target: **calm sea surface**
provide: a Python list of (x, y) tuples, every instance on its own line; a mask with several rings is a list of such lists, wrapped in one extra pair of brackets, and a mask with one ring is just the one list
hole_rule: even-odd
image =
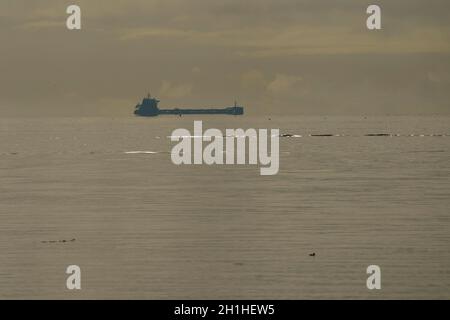
[[(442, 117), (282, 117), (262, 118), (221, 116), (213, 117), (167, 117), (153, 118), (0, 118), (0, 298), (42, 298), (233, 299), (246, 298), (299, 299), (322, 298), (450, 298), (450, 118)], [(204, 128), (279, 128), (282, 133), (302, 136), (280, 139), (280, 173), (274, 176), (260, 176), (258, 166), (174, 166), (170, 160), (171, 141), (167, 137), (177, 128), (193, 129), (193, 121), (202, 119)], [(79, 265), (82, 271), (82, 290), (75, 292), (66, 290), (66, 266)], [(380, 265), (382, 273), (382, 290), (374, 292), (366, 288), (366, 267), (373, 264)], [(366, 136), (381, 133), (395, 136)], [(148, 151), (153, 153), (126, 153), (133, 151)], [(335, 136), (310, 136), (330, 133)]]

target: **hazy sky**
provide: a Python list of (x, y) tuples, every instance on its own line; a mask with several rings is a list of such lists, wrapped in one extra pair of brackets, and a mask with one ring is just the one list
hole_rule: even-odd
[[(135, 104), (149, 91), (162, 100), (160, 107), (231, 106), (236, 98), (250, 114), (407, 114), (450, 114), (450, 0), (339, 0), (88, 0), (76, 1), (48, 0), (0, 0), (0, 116), (31, 115), (131, 115)], [(376, 3), (382, 7), (382, 31), (369, 31), (366, 27), (366, 7)], [(82, 31), (66, 30), (66, 7), (75, 3), (82, 8)]]

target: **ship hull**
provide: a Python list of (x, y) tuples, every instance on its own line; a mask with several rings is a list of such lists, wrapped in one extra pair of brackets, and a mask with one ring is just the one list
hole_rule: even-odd
[(137, 108), (134, 113), (138, 116), (149, 117), (154, 117), (160, 115), (205, 115), (209, 114), (214, 115), (243, 115), (244, 111), (242, 107), (229, 107), (231, 108), (215, 109), (162, 109), (154, 110), (143, 108)]

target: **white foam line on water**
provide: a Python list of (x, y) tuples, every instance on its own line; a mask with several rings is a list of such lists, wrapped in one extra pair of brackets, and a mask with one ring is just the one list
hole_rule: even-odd
[(157, 154), (160, 152), (148, 151), (128, 151), (123, 153), (127, 154)]
[(167, 138), (174, 138), (178, 139), (183, 138), (211, 138), (214, 136), (167, 136)]
[[(366, 137), (445, 137), (450, 136), (449, 134), (400, 134), (374, 134), (354, 135), (353, 137), (363, 136)], [(352, 135), (346, 134), (308, 134), (304, 136), (296, 134), (283, 134), (281, 135), (271, 135), (271, 137), (290, 138), (316, 137), (352, 137)], [(179, 139), (184, 138), (204, 138), (211, 139), (216, 136), (167, 136), (167, 138), (175, 138)], [(249, 138), (246, 136), (237, 136), (227, 135), (222, 138), (230, 137), (237, 138)]]

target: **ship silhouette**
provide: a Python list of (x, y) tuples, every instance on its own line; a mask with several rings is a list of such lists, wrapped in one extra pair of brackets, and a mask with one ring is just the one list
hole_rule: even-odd
[(143, 99), (141, 104), (136, 105), (135, 109), (134, 114), (138, 116), (152, 117), (167, 114), (172, 115), (195, 114), (217, 114), (240, 115), (244, 115), (244, 109), (242, 106), (238, 106), (236, 102), (235, 102), (234, 106), (222, 108), (215, 108), (193, 109), (178, 108), (170, 109), (159, 109), (158, 106), (159, 100), (149, 95)]

